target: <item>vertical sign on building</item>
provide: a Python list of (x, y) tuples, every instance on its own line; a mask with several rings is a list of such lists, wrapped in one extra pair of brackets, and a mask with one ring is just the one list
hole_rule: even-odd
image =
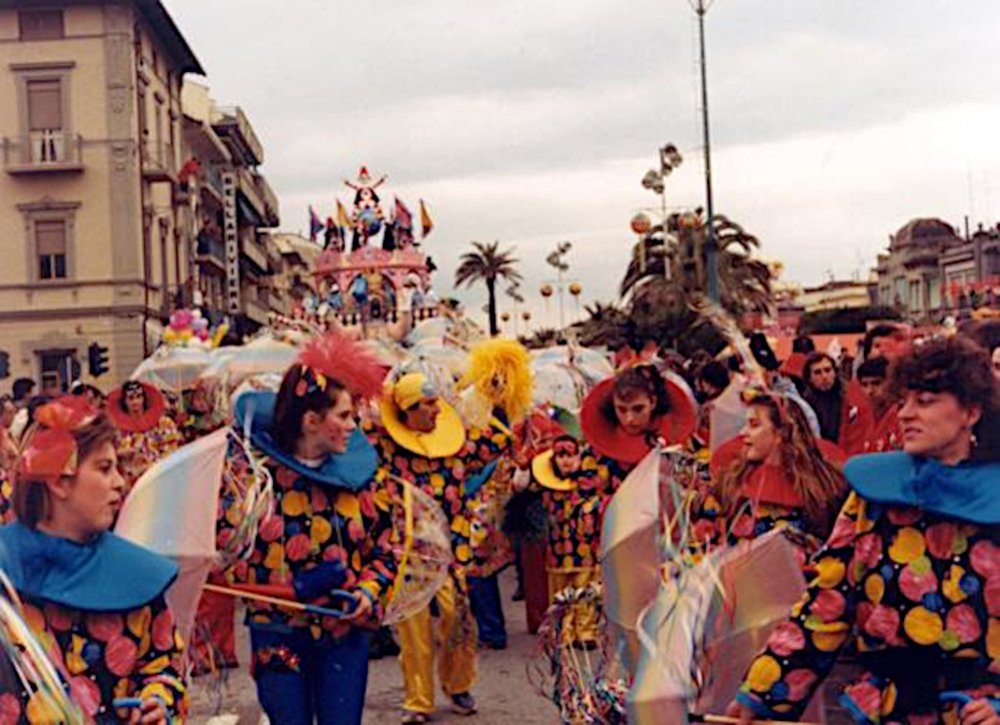
[(238, 235), (236, 201), (236, 178), (234, 173), (230, 172), (221, 173), (224, 199), (224, 225), (223, 234), (226, 258), (227, 288), (227, 310), (229, 314), (238, 314), (240, 310), (240, 287)]

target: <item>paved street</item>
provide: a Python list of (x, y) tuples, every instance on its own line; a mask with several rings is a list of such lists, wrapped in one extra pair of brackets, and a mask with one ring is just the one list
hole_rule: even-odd
[[(527, 681), (526, 666), (534, 652), (535, 637), (527, 633), (523, 604), (509, 601), (513, 586), (513, 570), (509, 570), (501, 578), (509, 638), (507, 650), (481, 652), (479, 660), (479, 682), (474, 691), (480, 712), (472, 718), (459, 718), (446, 709), (443, 695), (439, 694), (438, 704), (442, 709), (434, 719), (435, 723), (465, 723), (469, 725), (496, 725), (511, 723), (552, 723), (556, 721), (556, 709)], [(220, 716), (218, 724), (256, 724), (261, 720), (254, 687), (246, 667), (242, 666), (239, 670), (231, 672), (222, 690), (207, 677), (194, 680), (191, 723), (208, 723), (216, 713)], [(371, 725), (397, 722), (402, 694), (401, 674), (395, 657), (371, 662), (364, 724)], [(245, 627), (238, 626), (241, 664), (248, 663), (248, 645)], [(221, 694), (221, 709), (216, 705)]]

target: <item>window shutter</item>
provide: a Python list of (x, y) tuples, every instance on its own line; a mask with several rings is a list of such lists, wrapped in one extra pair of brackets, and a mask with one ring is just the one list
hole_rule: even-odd
[(29, 131), (57, 130), (62, 129), (62, 94), (60, 80), (40, 80), (38, 81), (29, 81), (27, 85), (29, 126)]
[(35, 226), (36, 254), (41, 255), (66, 255), (66, 227), (64, 221), (38, 221)]

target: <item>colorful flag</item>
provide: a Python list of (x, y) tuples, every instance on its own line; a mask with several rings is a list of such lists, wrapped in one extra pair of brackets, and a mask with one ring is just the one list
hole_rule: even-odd
[(338, 198), (337, 200), (337, 225), (341, 227), (344, 230), (351, 228), (352, 224), (346, 209)]
[(397, 229), (412, 229), (413, 222), (412, 213), (397, 196), (395, 200), (394, 222)]
[(434, 225), (424, 201), (421, 198), (420, 203), (420, 215), (422, 231), (422, 237), (426, 237), (432, 230)]
[(311, 242), (316, 242), (319, 234), (323, 231), (324, 227), (323, 223), (313, 208), (310, 205), (308, 209), (309, 215), (309, 237)]

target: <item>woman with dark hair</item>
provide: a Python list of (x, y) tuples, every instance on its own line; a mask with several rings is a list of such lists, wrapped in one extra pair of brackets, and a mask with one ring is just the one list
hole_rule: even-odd
[[(178, 574), (174, 563), (116, 536), (109, 531), (124, 498), (127, 486), (118, 470), (114, 445), (115, 431), (109, 421), (81, 397), (64, 397), (39, 408), (19, 462), (14, 490), (16, 521), (0, 528), (0, 568), (9, 578), (24, 603), (25, 620), (41, 641), (53, 643), (49, 651), (59, 672), (65, 676), (68, 695), (87, 722), (167, 723), (186, 715), (187, 693), (182, 677), (181, 643), (163, 595)], [(6, 722), (55, 722), (63, 718), (48, 709), (41, 693), (15, 691), (0, 694), (0, 709)]]
[(1000, 320), (990, 320), (976, 325), (972, 331), (972, 337), (977, 342), (985, 349), (990, 356), (993, 375), (1000, 381)]
[[(334, 332), (310, 342), (282, 380), (278, 393), (255, 391), (242, 394), (235, 403), (236, 431), (250, 430), (250, 442), (266, 459), (265, 465), (274, 481), (274, 512), (260, 522), (248, 561), (240, 561), (230, 574), (239, 583), (292, 588), (300, 601), (314, 603), (330, 611), (343, 610), (339, 615), (313, 614), (250, 599), (247, 612), (258, 697), (271, 722), (293, 725), (320, 723), (360, 723), (364, 705), (370, 635), (380, 625), (387, 596), (395, 579), (397, 565), (393, 548), (390, 492), (384, 486), (374, 487), (377, 453), (357, 426), (357, 401), (379, 395), (385, 370), (369, 350)], [(225, 480), (219, 548), (226, 551), (239, 524), (236, 501), (241, 486), (238, 470)]]
[(687, 442), (695, 431), (697, 420), (697, 407), (690, 389), (682, 378), (672, 373), (659, 371), (653, 364), (645, 363), (625, 368), (613, 377), (600, 382), (587, 396), (581, 410), (581, 424), (585, 437), (600, 458), (601, 467), (607, 471), (611, 488), (615, 490), (627, 474), (660, 440), (668, 444)]
[(824, 548), (812, 558), (817, 575), (787, 622), (780, 624), (749, 669), (731, 713), (748, 723), (752, 717), (797, 720), (852, 633), (857, 638), (858, 658), (868, 672), (846, 689), (841, 701), (859, 723), (958, 721), (966, 725), (999, 722), (1000, 668), (1000, 495), (1000, 459), (995, 450), (983, 454), (975, 433), (986, 417), (995, 415), (996, 386), (985, 351), (965, 339), (956, 338), (927, 343), (894, 367), (894, 382), (903, 403), (899, 413), (904, 451), (857, 456), (846, 464), (845, 475), (852, 490)]
[(834, 517), (847, 493), (847, 485), (839, 469), (846, 457), (836, 446), (815, 437), (800, 403), (786, 396), (753, 388), (743, 390), (743, 399), (747, 406), (746, 423), (740, 436), (718, 448), (712, 460), (712, 472), (716, 482), (713, 488), (727, 526), (729, 543), (759, 536), (775, 528), (783, 529), (802, 555), (802, 563), (829, 535)]
[(108, 395), (106, 407), (107, 413), (118, 432), (116, 446), (119, 456), (119, 465), (130, 489), (142, 474), (161, 458), (176, 450), (184, 442), (174, 420), (170, 417), (166, 399), (160, 391), (151, 385), (139, 381), (129, 380)]

